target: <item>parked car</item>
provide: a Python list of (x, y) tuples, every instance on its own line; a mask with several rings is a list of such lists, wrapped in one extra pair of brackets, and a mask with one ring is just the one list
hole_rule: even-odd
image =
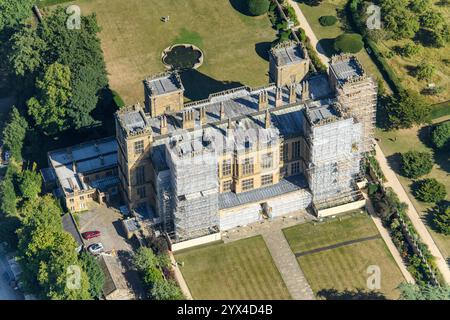
[(88, 251), (93, 254), (96, 255), (102, 253), (104, 251), (104, 247), (103, 247), (102, 243), (94, 243), (88, 247)]
[(97, 237), (101, 235), (101, 232), (99, 231), (88, 231), (83, 233), (82, 232), (82, 237), (86, 240), (87, 240)]

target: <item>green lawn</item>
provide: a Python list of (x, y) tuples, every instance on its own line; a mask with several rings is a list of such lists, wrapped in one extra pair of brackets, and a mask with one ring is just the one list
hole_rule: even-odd
[[(242, 85), (258, 86), (268, 83), (268, 62), (263, 57), (276, 35), (267, 16), (255, 17), (246, 16), (234, 9), (229, 0), (160, 0), (80, 0), (73, 2), (80, 6), (83, 14), (96, 13), (102, 30), (101, 35), (102, 45), (108, 69), (111, 88), (119, 93), (127, 104), (135, 103), (144, 99), (142, 81), (146, 76), (166, 70), (161, 61), (161, 50), (177, 42), (192, 42), (200, 46), (205, 55), (204, 63), (197, 71), (183, 75), (187, 98), (193, 100), (207, 97), (208, 93)], [(162, 16), (170, 16), (170, 21), (166, 23), (160, 21)]]
[[(359, 289), (366, 290), (368, 274), (366, 269), (373, 264), (379, 266), (381, 271), (381, 293), (387, 298), (395, 299), (399, 297), (396, 288), (404, 279), (382, 238), (347, 245), (298, 257), (297, 260), (315, 294), (333, 289), (338, 291)], [(288, 228), (283, 231), (294, 253), (320, 248), (351, 240), (373, 236), (379, 234), (370, 217), (365, 214), (355, 213), (340, 218), (317, 224), (311, 223), (303, 224)]]
[[(338, 36), (344, 33), (344, 27), (342, 22), (339, 18), (339, 12), (343, 10), (348, 0), (325, 0), (318, 6), (309, 6), (303, 3), (298, 3), (301, 9), (309, 23), (326, 55), (330, 57), (336, 53), (333, 47), (334, 39)], [(375, 64), (364, 49), (357, 53), (356, 56), (364, 67), (368, 74), (372, 75), (377, 79), (382, 79), (384, 81), (382, 76)], [(338, 23), (332, 26), (322, 26), (319, 21), (320, 16), (330, 15), (338, 17)], [(389, 90), (389, 86), (385, 83), (386, 90)]]
[(213, 299), (217, 300), (230, 299), (291, 299), (288, 291), (278, 271), (262, 237), (258, 236), (226, 244), (216, 244), (190, 249), (175, 255), (177, 262), (184, 262), (184, 266), (180, 268), (194, 299)]
[[(395, 171), (399, 173), (400, 164), (398, 154), (412, 150), (434, 152), (435, 164), (430, 174), (423, 177), (435, 178), (446, 186), (447, 193), (450, 194), (450, 150), (442, 152), (436, 152), (431, 148), (431, 144), (428, 133), (428, 127), (416, 128), (397, 130), (388, 132), (377, 130), (376, 136), (379, 140), (379, 144)], [(432, 236), (436, 242), (439, 248), (446, 259), (450, 258), (450, 236), (445, 236), (434, 231), (430, 226), (430, 222), (428, 214), (428, 209), (433, 205), (417, 201), (412, 194), (410, 186), (414, 181), (398, 174), (399, 179), (417, 211), (421, 214)], [(450, 118), (450, 116), (446, 116), (436, 119), (437, 122), (443, 121)], [(447, 200), (450, 199), (450, 195), (447, 195)]]

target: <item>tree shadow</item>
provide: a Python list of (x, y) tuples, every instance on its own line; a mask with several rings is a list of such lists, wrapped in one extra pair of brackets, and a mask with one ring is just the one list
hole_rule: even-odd
[(117, 250), (117, 256), (122, 265), (126, 268), (123, 274), (129, 286), (136, 295), (141, 299), (145, 298), (147, 296), (146, 291), (142, 282), (139, 274), (137, 270), (132, 267), (133, 263), (132, 262), (132, 256), (131, 252), (123, 250)]
[(431, 139), (431, 135), (433, 128), (433, 126), (422, 126), (418, 131), (418, 137), (421, 142), (426, 146), (430, 148), (435, 148)]
[(260, 57), (266, 61), (269, 61), (269, 54), (271, 47), (272, 43), (270, 42), (261, 42), (255, 44), (255, 51), (258, 55)]
[(418, 68), (416, 67), (418, 66), (409, 65), (407, 65), (404, 67), (408, 75), (412, 77), (416, 77)]
[(401, 154), (398, 152), (386, 157), (388, 163), (390, 167), (396, 174), (404, 176), (402, 175), (401, 164)]
[(327, 300), (386, 300), (385, 295), (379, 292), (375, 291), (366, 291), (362, 289), (349, 290), (339, 291), (335, 289), (323, 289), (318, 292), (318, 296)]
[(423, 46), (428, 47), (433, 47), (434, 45), (432, 38), (433, 40), (433, 33), (429, 30), (423, 29), (421, 28), (415, 35), (413, 39), (414, 42), (420, 42)]
[(195, 69), (186, 69), (180, 71), (180, 77), (182, 81), (185, 88), (184, 96), (189, 99), (194, 101), (199, 100), (206, 99), (210, 94), (226, 90), (243, 86), (243, 84), (239, 82), (231, 81), (220, 81), (210, 77), (202, 73)]
[(334, 43), (335, 39), (333, 38), (325, 38), (327, 39), (322, 39), (318, 41), (318, 44), (316, 48), (318, 52), (327, 56), (327, 57), (331, 57), (332, 55), (336, 54), (336, 50), (334, 48)]
[(229, 0), (230, 3), (233, 8), (240, 13), (244, 15), (249, 15), (246, 5), (246, 1), (238, 0)]

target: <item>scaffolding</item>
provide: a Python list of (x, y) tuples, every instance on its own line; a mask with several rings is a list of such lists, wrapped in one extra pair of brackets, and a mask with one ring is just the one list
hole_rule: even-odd
[(210, 141), (203, 141), (203, 137), (197, 138), (188, 136), (174, 138), (170, 140), (166, 148), (166, 157), (170, 171), (170, 178), (172, 189), (172, 194), (171, 201), (173, 216), (173, 222), (176, 241), (183, 241), (213, 233), (218, 231), (219, 222), (218, 183), (217, 170), (218, 172), (218, 162), (217, 157), (214, 151), (214, 144)]
[[(361, 123), (355, 123), (353, 118), (340, 111), (338, 105), (332, 106), (322, 107), (306, 111), (308, 121), (306, 122), (307, 130), (307, 167), (306, 174), (310, 189), (313, 195), (313, 201), (315, 205), (339, 198), (347, 198), (354, 190), (353, 183), (360, 171), (361, 153)], [(318, 117), (309, 115), (313, 112), (318, 112), (323, 115), (326, 109), (330, 115), (316, 121), (312, 121)], [(333, 115), (332, 110), (338, 111)]]

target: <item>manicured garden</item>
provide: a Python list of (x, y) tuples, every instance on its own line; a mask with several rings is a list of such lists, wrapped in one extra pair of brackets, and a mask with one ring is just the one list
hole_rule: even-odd
[[(348, 215), (321, 223), (309, 223), (299, 225), (283, 230), (286, 237), (294, 253), (304, 253), (297, 258), (299, 264), (314, 292), (320, 298), (398, 298), (399, 293), (395, 288), (405, 280), (381, 237), (349, 244), (339, 245), (347, 241), (362, 239), (378, 235), (378, 231), (369, 216), (364, 213), (355, 212)], [(366, 269), (373, 264), (379, 266), (381, 271), (381, 291), (371, 292), (367, 288), (367, 279), (369, 275)], [(306, 251), (322, 248), (337, 245), (337, 247), (311, 253), (305, 253)]]
[(258, 236), (225, 244), (212, 244), (196, 248), (188, 249), (175, 255), (177, 262), (182, 264), (180, 269), (195, 300), (196, 299), (291, 299), (287, 289), (262, 237)]
[[(100, 35), (108, 72), (110, 85), (113, 90), (117, 91), (127, 104), (135, 103), (143, 100), (142, 80), (148, 76), (165, 70), (161, 60), (161, 51), (175, 43), (191, 43), (199, 47), (205, 54), (204, 64), (196, 71), (189, 72), (182, 76), (186, 91), (187, 98), (194, 100), (207, 97), (210, 92), (215, 92), (242, 85), (258, 86), (268, 83), (268, 71), (267, 51), (276, 36), (267, 15), (250, 16), (240, 12), (239, 1), (219, 0), (214, 1), (198, 0), (185, 1), (181, 0), (160, 1), (152, 0), (147, 1), (133, 0), (80, 0), (75, 2), (80, 6), (83, 14), (95, 12), (102, 30)], [(162, 22), (160, 18), (170, 16), (169, 22)]]

